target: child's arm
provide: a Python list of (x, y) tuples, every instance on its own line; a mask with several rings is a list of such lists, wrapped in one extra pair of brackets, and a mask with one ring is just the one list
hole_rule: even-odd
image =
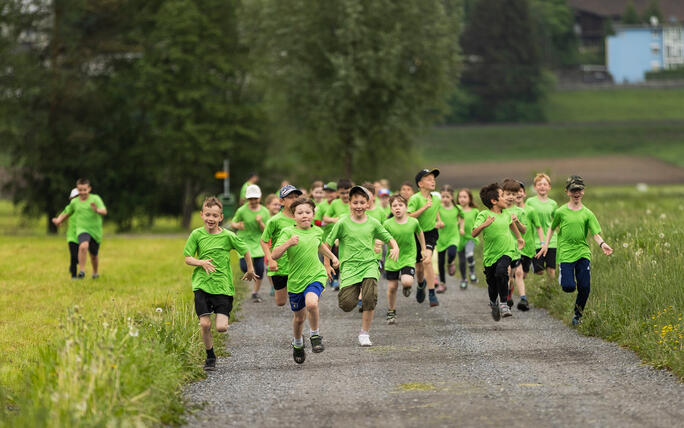
[(518, 250), (522, 250), (525, 246), (525, 242), (520, 233), (514, 221), (510, 224), (510, 228), (516, 237), (518, 246)]
[(243, 230), (245, 229), (244, 222), (235, 222), (231, 221), (231, 225), (230, 223), (231, 228), (238, 230)]
[(525, 226), (518, 218), (515, 214), (512, 214), (511, 217), (513, 221), (513, 222), (519, 231), (521, 235), (525, 234), (527, 230), (527, 228)]
[(473, 228), (471, 236), (474, 238), (478, 236), (482, 231), (483, 230), (494, 222), (495, 218), (496, 217), (490, 216), (483, 222), (480, 226)]
[(416, 233), (421, 249), (421, 253), (423, 256), (423, 262), (427, 261), (427, 256), (426, 252), (427, 252), (424, 235), (423, 231), (422, 230), (418, 233)]
[(440, 210), (437, 210), (435, 228), (439, 229), (444, 228), (445, 225), (441, 218), (439, 211)]
[[(319, 253), (324, 256), (324, 266), (328, 277), (332, 282), (333, 278), (334, 270), (339, 267), (339, 262), (338, 258), (334, 255), (326, 243), (322, 243), (319, 247)], [(330, 265), (332, 260), (332, 266)]]
[(264, 253), (265, 257), (268, 261), (268, 270), (271, 271), (276, 271), (278, 270), (278, 266), (277, 262), (272, 256), (268, 243), (263, 241), (264, 240), (260, 240), (260, 244)]
[(465, 228), (464, 230), (465, 219), (463, 218), (459, 218), (458, 221), (459, 231), (460, 235), (465, 235)]
[(299, 237), (297, 235), (293, 235), (286, 241), (282, 244), (274, 248), (273, 252), (271, 254), (274, 259), (278, 259), (284, 255), (287, 249), (298, 244)]
[(387, 243), (389, 244), (391, 248), (389, 252), (389, 257), (395, 261), (396, 262), (398, 261), (399, 253), (399, 248), (397, 243), (395, 239), (393, 238)]
[(554, 229), (550, 226), (549, 229), (547, 233), (546, 239), (541, 241), (543, 242), (542, 247), (535, 257), (537, 258), (544, 257), (546, 256), (548, 249), (549, 242), (553, 233), (554, 233)]
[(253, 262), (250, 254), (248, 250), (243, 256), (245, 260), (247, 266), (247, 270), (246, 272), (242, 278), (243, 281), (251, 281), (260, 278), (254, 273)]
[(425, 205), (415, 211), (411, 212), (408, 213), (409, 216), (416, 218), (420, 217), (421, 214), (428, 209), (432, 207), (432, 198), (428, 199)]
[[(211, 263), (212, 259), (201, 260), (190, 256), (185, 256), (185, 264), (192, 266), (199, 266), (203, 268), (207, 274), (209, 274), (216, 271), (216, 267)], [(251, 258), (250, 261), (251, 263)]]
[(594, 239), (600, 247), (603, 250), (604, 254), (608, 256), (612, 254), (613, 250), (602, 238), (599, 234), (592, 235)]
[(64, 212), (59, 215), (59, 216), (52, 219), (53, 224), (54, 224), (57, 226), (59, 226), (64, 220), (70, 216), (71, 215)]
[(537, 229), (538, 236), (541, 244), (542, 245), (546, 242), (544, 238), (545, 238), (544, 235), (543, 230), (541, 226), (538, 226)]
[(256, 215), (256, 220), (259, 226), (261, 232), (262, 230), (262, 233), (265, 228), (265, 223), (264, 223), (261, 215), (259, 214)]
[(91, 202), (90, 206), (96, 213), (102, 216), (106, 216), (108, 212), (107, 213), (107, 209), (104, 207), (100, 208), (99, 209), (95, 202)]

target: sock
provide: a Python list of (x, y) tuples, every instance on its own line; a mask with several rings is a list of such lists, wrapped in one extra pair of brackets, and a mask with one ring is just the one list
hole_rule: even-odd
[(361, 329), (359, 335), (368, 335), (370, 334), (366, 331), (362, 330)]
[(303, 337), (298, 338), (300, 339), (295, 338), (294, 337), (293, 342), (296, 347), (302, 347), (303, 345)]
[(319, 335), (319, 331), (318, 329), (316, 330), (310, 330), (310, 336), (315, 336)]
[(213, 347), (211, 349), (207, 349), (206, 352), (207, 358), (216, 358)]
[(430, 296), (436, 295), (435, 294), (435, 289), (432, 289), (428, 290)]

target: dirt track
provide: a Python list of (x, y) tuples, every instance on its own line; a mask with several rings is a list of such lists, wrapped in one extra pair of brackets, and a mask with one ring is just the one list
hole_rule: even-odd
[(524, 160), (500, 162), (480, 162), (461, 164), (452, 163), (435, 165), (441, 170), (440, 183), (448, 183), (459, 186), (478, 188), (488, 183), (508, 177), (521, 179), (533, 177), (534, 173), (542, 171), (550, 172), (553, 181), (563, 180), (570, 175), (581, 175), (589, 185), (618, 185), (642, 183), (653, 184), (679, 184), (684, 183), (684, 169), (663, 161), (654, 158), (630, 156), (603, 156), (566, 159)]

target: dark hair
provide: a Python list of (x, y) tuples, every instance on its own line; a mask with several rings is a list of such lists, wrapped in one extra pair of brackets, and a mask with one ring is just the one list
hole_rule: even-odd
[(362, 184), (362, 185), (365, 189), (366, 188), (371, 195), (375, 195), (375, 190), (374, 183), (372, 183), (367, 181)]
[(90, 185), (90, 183), (88, 179), (86, 178), (79, 178), (76, 183), (78, 185)]
[(360, 195), (364, 197), (367, 201), (370, 201), (370, 196), (368, 190), (365, 191), (360, 188), (362, 187), (358, 187), (356, 186), (351, 190), (355, 190), (352, 193), (351, 191), (349, 196), (350, 198), (355, 195)]
[(508, 178), (503, 181), (502, 189), (505, 191), (518, 193), (517, 192), (521, 189), (520, 183), (519, 181), (512, 179)]
[(413, 189), (413, 185), (410, 181), (406, 181), (402, 183), (401, 187), (407, 186), (412, 188), (410, 189)]
[(203, 209), (205, 207), (210, 208), (214, 206), (218, 206), (221, 211), (223, 208), (223, 206), (221, 202), (217, 197), (213, 196), (208, 196), (210, 197), (206, 197), (202, 205)]
[(352, 185), (352, 184), (351, 180), (343, 178), (341, 179), (339, 179), (337, 183), (338, 189), (351, 189)]
[(408, 204), (406, 198), (405, 198), (399, 194), (394, 194), (389, 198), (389, 202), (390, 206), (391, 206), (393, 202), (397, 200), (407, 206)]
[(324, 186), (324, 185), (323, 181), (317, 180), (311, 184), (311, 186), (310, 190), (312, 191), (317, 188), (319, 187), (323, 188)]
[(483, 203), (486, 207), (490, 209), (493, 207), (491, 200), (498, 201), (499, 197), (499, 193), (498, 192), (501, 187), (498, 183), (492, 183), (482, 188), (480, 192), (480, 197)]
[(297, 206), (305, 204), (309, 205), (312, 209), (314, 212), (315, 210), (315, 204), (311, 199), (302, 197), (298, 197), (290, 206), (290, 210), (293, 215)]
[(476, 208), (477, 206), (474, 202), (472, 193), (470, 189), (468, 188), (464, 188), (460, 189), (457, 195), (461, 193), (461, 192), (465, 192), (468, 195), (469, 199), (468, 206), (472, 208)]
[(442, 186), (441, 189), (442, 192), (446, 192), (450, 193), (453, 198), (453, 195), (454, 191), (452, 186), (448, 184), (446, 184)]

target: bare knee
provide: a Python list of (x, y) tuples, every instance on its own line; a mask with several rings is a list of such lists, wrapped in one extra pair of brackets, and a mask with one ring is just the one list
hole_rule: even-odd
[(312, 301), (307, 301), (306, 304), (306, 309), (309, 311), (314, 311), (318, 310), (318, 301), (316, 300)]
[(209, 332), (211, 327), (211, 318), (208, 316), (204, 316), (200, 317), (200, 326), (203, 332)]
[(401, 278), (401, 283), (403, 287), (408, 287), (412, 286), (414, 278), (412, 276), (408, 275), (402, 275)]

